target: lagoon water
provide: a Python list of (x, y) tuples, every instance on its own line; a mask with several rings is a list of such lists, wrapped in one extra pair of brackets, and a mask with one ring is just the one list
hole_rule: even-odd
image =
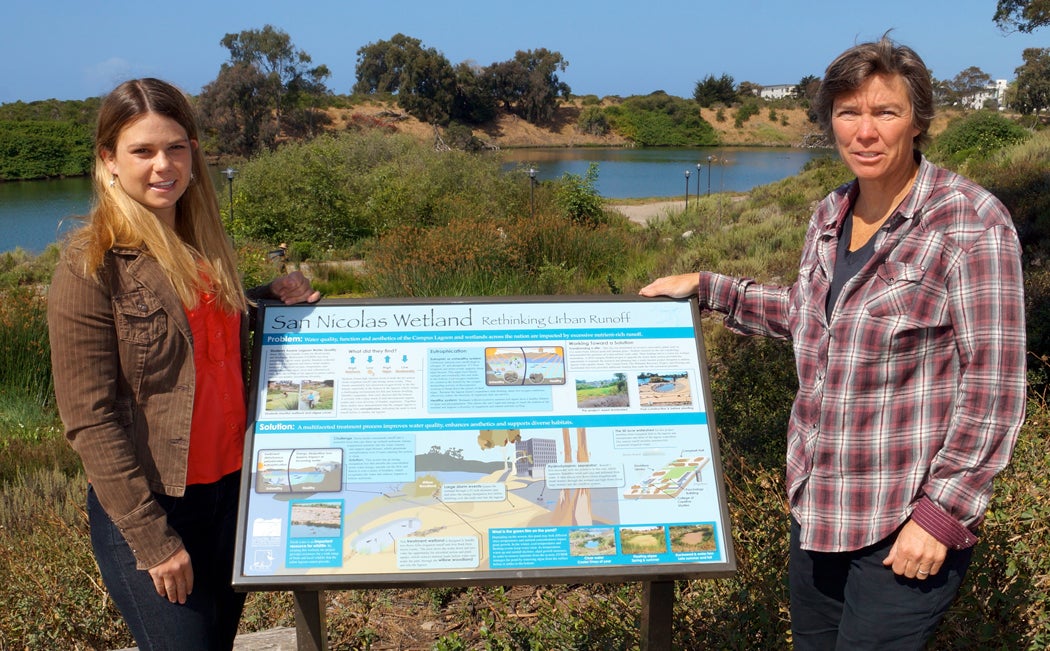
[(798, 174), (809, 160), (829, 155), (829, 150), (749, 147), (743, 148), (540, 148), (504, 150), (502, 154), (505, 169), (534, 167), (540, 181), (560, 178), (565, 172), (584, 177), (591, 162), (598, 163), (598, 177), (595, 186), (600, 195), (608, 199), (683, 197), (687, 188), (685, 172), (689, 170), (688, 189), (690, 195), (723, 192), (742, 192)]
[(78, 225), (75, 216), (87, 214), (90, 203), (91, 182), (89, 177), (54, 180), (0, 183), (0, 251), (9, 251), (19, 247), (38, 254), (50, 243), (56, 241), (62, 232)]
[[(534, 167), (539, 181), (556, 179), (567, 173), (584, 176), (591, 161), (598, 164), (597, 192), (607, 199), (682, 197), (686, 190), (685, 170), (689, 170), (688, 190), (691, 195), (722, 192), (741, 192), (797, 174), (809, 160), (827, 155), (827, 151), (780, 148), (697, 148), (661, 149), (593, 148), (531, 148), (500, 151), (505, 169)], [(9, 251), (19, 247), (34, 253), (40, 252), (67, 230), (77, 226), (76, 216), (86, 214), (90, 206), (91, 183), (88, 177), (56, 180), (0, 183), (0, 251)], [(216, 176), (216, 188), (225, 189), (225, 179)], [(696, 166), (700, 162), (699, 187)]]

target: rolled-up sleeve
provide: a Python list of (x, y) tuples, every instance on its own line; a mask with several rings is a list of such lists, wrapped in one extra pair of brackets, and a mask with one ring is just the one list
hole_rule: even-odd
[(786, 288), (761, 284), (747, 278), (737, 278), (709, 272), (700, 272), (699, 283), (699, 300), (701, 308), (711, 310), (725, 315), (725, 325), (731, 330), (740, 334), (782, 338), (790, 337), (788, 318), (790, 289)]

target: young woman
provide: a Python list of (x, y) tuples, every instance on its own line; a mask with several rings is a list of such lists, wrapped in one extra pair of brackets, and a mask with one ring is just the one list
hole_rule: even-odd
[(188, 99), (174, 86), (154, 78), (121, 83), (101, 104), (96, 132), (93, 207), (86, 225), (70, 237), (54, 275), (48, 298), (48, 317), (57, 402), (68, 440), (80, 455), (90, 484), (87, 499), (92, 545), (105, 583), (142, 649), (231, 649), (245, 597), (230, 588), (240, 470), (246, 420), (244, 369), (248, 300), (267, 298), (293, 303), (321, 298), (299, 271), (279, 278), (269, 285), (245, 293), (237, 274), (235, 256), (220, 221), (217, 201), (198, 142), (198, 128)]

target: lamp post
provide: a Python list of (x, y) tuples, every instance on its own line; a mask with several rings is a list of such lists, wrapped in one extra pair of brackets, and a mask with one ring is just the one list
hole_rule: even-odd
[(696, 166), (697, 170), (696, 175), (697, 187), (696, 198), (697, 202), (697, 206), (699, 205), (700, 193), (701, 175), (701, 171), (702, 165), (699, 161)]
[(710, 195), (711, 189), (711, 168), (714, 158), (711, 154), (707, 158), (708, 163), (707, 186), (707, 195)]
[(719, 214), (719, 225), (721, 225), (722, 217), (722, 196), (724, 193), (724, 167), (726, 163), (724, 157), (719, 157), (720, 171), (720, 189), (718, 210)]
[(528, 173), (530, 180), (530, 213), (533, 219), (535, 215), (535, 207), (534, 196), (536, 177), (538, 170), (530, 166)]
[(233, 181), (236, 170), (230, 167), (222, 171), (223, 175), (228, 179), (229, 193), (230, 221), (233, 222), (234, 211), (233, 202)]
[(689, 184), (690, 170), (686, 169), (684, 174), (685, 178), (685, 208), (687, 211), (688, 207), (689, 189)]

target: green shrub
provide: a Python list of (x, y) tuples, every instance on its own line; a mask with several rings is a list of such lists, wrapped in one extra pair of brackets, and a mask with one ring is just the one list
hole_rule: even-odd
[(18, 285), (0, 291), (0, 328), (4, 333), (0, 340), (0, 358), (3, 362), (0, 366), (0, 407), (5, 415), (0, 420), (5, 426), (13, 413), (23, 414), (35, 424), (39, 424), (39, 418), (53, 407), (53, 387), (50, 366), (50, 353), (46, 317), (46, 304), (39, 287), (35, 285)]
[(1005, 204), (1014, 220), (1026, 255), (1029, 259), (1050, 255), (1050, 169), (1046, 166), (1050, 156), (1050, 131), (1043, 131), (1033, 135), (1023, 143), (1004, 150), (997, 155), (978, 161), (971, 161), (966, 168), (967, 175), (991, 191)]
[(311, 278), (313, 286), (326, 297), (332, 297), (358, 295), (365, 293), (367, 286), (367, 280), (349, 265), (337, 262), (311, 264), (304, 272)]
[(602, 219), (604, 210), (603, 201), (595, 186), (598, 176), (598, 164), (591, 162), (584, 176), (574, 174), (566, 172), (555, 186), (554, 193), (554, 199), (564, 216), (575, 222), (585, 224), (598, 224)]
[(107, 596), (98, 576), (87, 532), (87, 525), (83, 507), (87, 481), (82, 474), (70, 476), (56, 469), (24, 471), (12, 482), (4, 482), (0, 497), (0, 574), (5, 578), (0, 584), (0, 640), (17, 648), (50, 649), (94, 648), (111, 649), (131, 646), (132, 641), (112, 601)]
[(610, 131), (610, 125), (605, 113), (599, 106), (591, 106), (586, 106), (581, 111), (577, 123), (577, 128), (581, 133), (598, 136), (604, 136)]
[(738, 107), (734, 116), (735, 120), (734, 123), (736, 128), (741, 128), (753, 115), (757, 115), (760, 111), (757, 100), (748, 100)]
[(321, 137), (309, 142), (283, 146), (275, 152), (261, 155), (244, 166), (235, 185), (235, 219), (226, 225), (236, 240), (252, 239), (264, 242), (310, 242), (322, 249), (346, 247), (401, 225), (439, 225), (465, 213), (476, 215), (507, 215), (528, 205), (528, 186), (515, 176), (503, 174), (497, 157), (471, 155), (460, 151), (437, 151), (408, 137), (365, 131)]
[(485, 149), (485, 143), (479, 138), (475, 136), (473, 130), (470, 126), (456, 122), (452, 122), (445, 130), (445, 138), (446, 144), (455, 149), (470, 152), (478, 152)]
[(802, 172), (806, 179), (815, 182), (819, 188), (818, 192), (822, 198), (839, 186), (852, 180), (854, 176), (847, 166), (836, 156), (828, 155), (809, 160), (803, 167)]
[(967, 162), (973, 160), (982, 160), (1007, 146), (1022, 142), (1030, 136), (1026, 130), (1015, 123), (993, 111), (976, 111), (950, 124), (942, 133), (937, 136), (928, 151), (928, 156), (931, 160), (955, 169), (961, 168)]
[(72, 122), (40, 121), (0, 121), (0, 180), (17, 180), (82, 175), (90, 172), (94, 159), (92, 130), (89, 126)]
[(0, 120), (5, 121), (40, 122), (65, 122), (77, 124), (93, 128), (97, 119), (98, 110), (101, 103), (101, 97), (96, 97), (83, 100), (63, 100), (51, 99), (28, 102), (18, 101), (0, 104)]
[(621, 104), (606, 108), (605, 113), (612, 127), (626, 138), (642, 146), (713, 146), (718, 144), (718, 137), (712, 126), (700, 116), (695, 103), (684, 99), (670, 96), (660, 91), (646, 96), (630, 97)]

